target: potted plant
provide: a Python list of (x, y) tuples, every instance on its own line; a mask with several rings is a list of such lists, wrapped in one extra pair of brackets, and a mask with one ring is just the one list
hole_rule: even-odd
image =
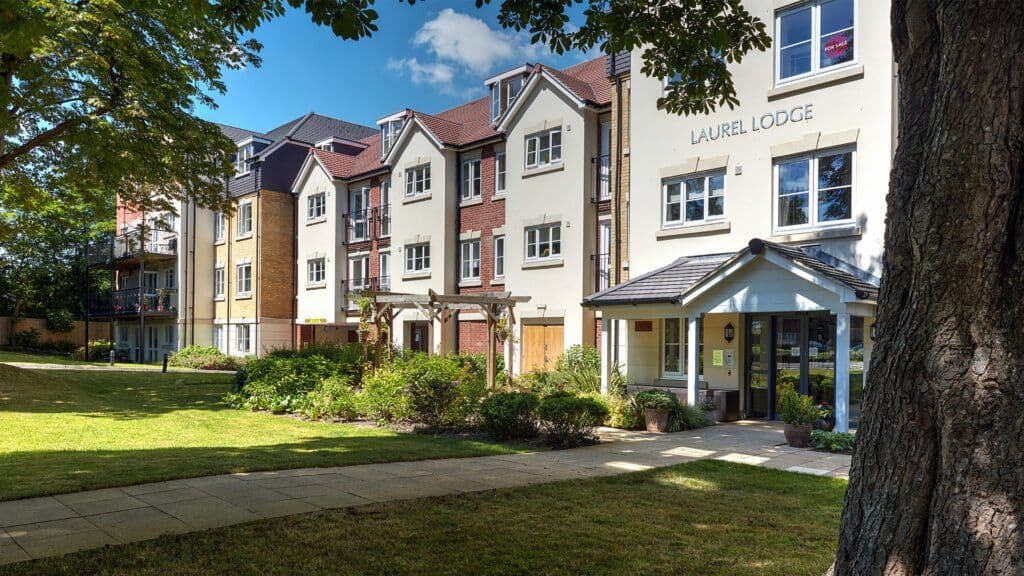
[(800, 395), (791, 384), (784, 384), (778, 387), (778, 405), (780, 416), (784, 423), (784, 433), (788, 444), (792, 447), (807, 448), (809, 444), (812, 428), (811, 424), (818, 419), (820, 413), (810, 396)]
[(812, 425), (814, 430), (822, 430), (831, 432), (835, 426), (835, 420), (834, 409), (827, 402), (823, 402), (817, 406), (819, 417)]
[(667, 432), (669, 428), (671, 415), (678, 403), (677, 398), (672, 393), (662, 390), (649, 390), (638, 393), (635, 400), (636, 405), (643, 410), (647, 432)]
[(704, 418), (705, 426), (711, 426), (715, 425), (717, 420), (716, 415), (716, 407), (714, 402), (710, 397), (706, 397), (699, 405), (699, 408)]

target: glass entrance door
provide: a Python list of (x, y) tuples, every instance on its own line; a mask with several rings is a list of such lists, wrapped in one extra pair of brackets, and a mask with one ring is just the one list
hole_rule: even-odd
[(748, 316), (747, 320), (746, 379), (746, 391), (745, 404), (747, 418), (767, 418), (771, 416), (769, 387), (770, 383), (770, 361), (769, 354), (771, 346), (770, 340), (771, 334), (771, 318), (767, 316)]

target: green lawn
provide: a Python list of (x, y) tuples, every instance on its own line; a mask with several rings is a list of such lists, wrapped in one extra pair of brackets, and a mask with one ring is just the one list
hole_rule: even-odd
[[(39, 364), (82, 365), (105, 366), (109, 366), (109, 362), (89, 362), (73, 359), (66, 355), (48, 354), (40, 354), (0, 350), (0, 363), (5, 362), (13, 362)], [(143, 364), (123, 362), (119, 362), (115, 365), (119, 367), (123, 366), (158, 370), (162, 369), (162, 363), (147, 364)], [(170, 367), (169, 370), (184, 371), (192, 372), (192, 370)]]
[(701, 461), (679, 466), (607, 478), (574, 481), (481, 493), (401, 502), (277, 519), (92, 551), (0, 568), (0, 574), (143, 574), (158, 575), (271, 574), (353, 574), (454, 575), (472, 574), (733, 575), (819, 576), (829, 567), (837, 544), (838, 526), (846, 482), (716, 461)]
[(0, 364), (0, 500), (241, 471), (346, 465), (360, 463), (487, 455), (515, 451), (517, 447), (451, 438), (405, 434), (363, 426), (301, 421), (293, 418), (231, 409), (220, 401), (231, 385), (232, 375), (193, 373), (164, 374), (158, 373), (42, 371), (18, 369)]

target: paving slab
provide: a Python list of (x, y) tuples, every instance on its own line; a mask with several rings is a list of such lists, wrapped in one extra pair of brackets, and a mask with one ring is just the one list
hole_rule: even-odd
[(3, 528), (0, 528), (0, 564), (12, 563), (31, 559), (27, 552), (25, 552)]
[(89, 520), (100, 529), (123, 542), (131, 542), (151, 539), (166, 534), (176, 534), (190, 531), (194, 529), (180, 520), (162, 511), (152, 507), (147, 507), (107, 513), (90, 517)]
[(4, 502), (0, 502), (0, 528), (76, 517), (80, 515), (54, 497), (42, 497)]
[(163, 504), (201, 499), (210, 496), (207, 493), (192, 487), (184, 486), (183, 487), (157, 492), (137, 495), (136, 497), (149, 505), (157, 506)]
[(194, 528), (205, 529), (220, 527), (259, 519), (258, 515), (246, 509), (213, 497), (209, 497), (200, 499), (181, 501), (157, 505), (156, 508), (178, 519)]
[(337, 491), (333, 491), (328, 493), (317, 495), (302, 499), (303, 502), (321, 508), (328, 509), (332, 509), (363, 505), (372, 503), (372, 500), (353, 494), (347, 492)]
[(120, 543), (116, 538), (108, 534), (86, 519), (79, 517), (22, 525), (7, 529), (8, 533), (21, 548), (32, 558), (37, 558), (57, 555)]
[[(255, 514), (261, 518), (272, 518), (300, 514), (315, 512), (328, 506), (321, 506), (305, 501), (297, 499), (288, 499), (269, 502), (259, 502), (246, 505), (246, 509)], [(352, 503), (347, 503), (338, 507), (348, 506)]]

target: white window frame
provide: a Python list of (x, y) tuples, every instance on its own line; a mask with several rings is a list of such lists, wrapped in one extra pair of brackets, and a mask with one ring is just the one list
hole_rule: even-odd
[(462, 184), (461, 197), (462, 201), (472, 200), (481, 196), (482, 184), (482, 167), (480, 158), (465, 160), (462, 165)]
[(391, 235), (391, 186), (390, 180), (385, 180), (381, 183), (380, 190), (380, 232), (381, 238), (389, 238)]
[(406, 190), (405, 195), (410, 198), (430, 194), (431, 190), (431, 165), (428, 163), (406, 169), (405, 173), (406, 179)]
[[(852, 0), (854, 21), (852, 32), (854, 53), (851, 60), (823, 68), (820, 67), (821, 45), (821, 5), (833, 0), (811, 0), (801, 4), (777, 11), (775, 15), (773, 42), (773, 48), (775, 65), (774, 76), (776, 85), (781, 85), (856, 65), (859, 60), (859, 40), (858, 35), (859, 21), (858, 0)], [(811, 36), (809, 41), (811, 45), (811, 62), (810, 71), (782, 78), (782, 69), (781, 50), (786, 47), (781, 45), (782, 17), (799, 12), (809, 8), (811, 12)], [(831, 34), (837, 33), (847, 29), (831, 32)]]
[(240, 353), (246, 354), (250, 352), (252, 343), (251, 325), (247, 324), (236, 324), (236, 351)]
[[(350, 256), (348, 261), (349, 267), (348, 274), (350, 290), (369, 288), (371, 278), (370, 275), (370, 257), (368, 253), (362, 253), (362, 254)], [(360, 277), (360, 283), (355, 283), (356, 273), (357, 269)]]
[[(556, 222), (535, 226), (527, 227), (524, 232), (524, 260), (530, 262), (535, 261), (558, 260), (562, 258), (561, 245), (562, 241), (561, 236), (561, 222)], [(546, 241), (541, 239), (543, 230), (548, 232), (548, 238)], [(542, 248), (546, 246), (549, 251), (547, 255), (541, 256)], [(530, 250), (531, 246), (535, 249), (531, 257)], [(557, 231), (557, 240), (555, 237)], [(557, 246), (557, 252), (554, 250)]]
[(225, 295), (225, 267), (221, 265), (214, 268), (214, 299), (223, 299)]
[(381, 156), (386, 156), (396, 141), (401, 132), (404, 127), (404, 118), (396, 118), (381, 123), (381, 143), (382, 147), (381, 152)]
[(474, 239), (461, 242), (460, 248), (460, 277), (462, 281), (479, 281), (481, 277), (481, 239)]
[[(561, 149), (562, 145), (562, 128), (560, 126), (555, 128), (531, 134), (525, 137), (525, 165), (527, 169), (536, 169), (560, 164), (562, 161)], [(546, 150), (549, 158), (545, 161), (541, 161), (541, 157)], [(545, 137), (547, 138), (547, 147), (542, 144)], [(558, 144), (552, 142), (557, 134)]]
[(326, 261), (325, 257), (319, 257), (307, 259), (307, 286), (322, 286), (326, 284)]
[(378, 274), (381, 291), (390, 291), (390, 280), (391, 276), (390, 267), (391, 254), (390, 251), (380, 251), (378, 257), (379, 263)]
[(507, 162), (505, 152), (499, 152), (495, 154), (495, 195), (501, 195), (505, 193), (507, 188)]
[(505, 277), (505, 235), (499, 235), (494, 237), (494, 267), (493, 274), (495, 279), (500, 279)]
[[(252, 295), (252, 262), (248, 263), (241, 263), (236, 265), (236, 297), (248, 297)], [(246, 274), (243, 281), (242, 269), (246, 269)]]
[[(824, 229), (835, 227), (847, 226), (855, 222), (855, 201), (857, 189), (857, 156), (856, 149), (853, 145), (816, 151), (811, 153), (774, 159), (772, 172), (773, 184), (773, 196), (772, 221), (773, 231), (785, 233), (794, 231)], [(819, 158), (827, 156), (850, 153), (850, 218), (818, 222), (818, 203), (819, 197), (818, 176)], [(779, 226), (780, 173), (779, 169), (780, 165), (803, 160), (809, 163), (808, 182), (808, 223), (785, 226)]]
[(216, 212), (214, 215), (214, 243), (224, 242), (226, 235), (226, 226), (227, 220), (223, 212)]
[[(509, 109), (525, 85), (525, 77), (521, 75), (517, 75), (504, 81), (505, 82), (506, 98), (506, 104), (505, 109)], [(512, 89), (513, 85), (517, 88), (513, 91)]]
[[(253, 202), (251, 200), (240, 203), (239, 205), (236, 217), (236, 237), (240, 239), (251, 237), (253, 228), (253, 216), (252, 212)], [(243, 230), (243, 224), (245, 225)]]
[(250, 142), (237, 148), (235, 164), (236, 173), (236, 177), (244, 176), (251, 172), (251, 165), (250, 160), (255, 157), (255, 142)]
[(326, 202), (326, 192), (318, 192), (307, 197), (307, 223), (320, 222), (326, 220), (327, 211)]
[(226, 333), (226, 327), (222, 324), (214, 325), (213, 339), (214, 346), (223, 353), (227, 353), (227, 345), (225, 337)]
[(491, 122), (495, 121), (501, 114), (502, 110), (501, 103), (500, 90), (501, 82), (497, 80), (491, 87), (491, 98), (490, 102), (491, 108)]
[[(690, 226), (697, 226), (725, 220), (727, 213), (727, 179), (725, 170), (717, 170), (706, 172), (669, 178), (662, 181), (662, 227), (667, 228)], [(703, 218), (686, 221), (687, 209), (687, 185), (688, 181), (701, 181), (703, 188), (701, 200), (703, 204)], [(709, 215), (710, 199), (719, 195), (711, 196), (711, 179), (720, 175), (723, 183), (721, 196), (723, 206), (721, 215)], [(679, 219), (673, 220), (669, 218), (669, 187), (677, 183), (680, 187), (679, 206)]]
[[(659, 372), (662, 377), (669, 379), (684, 379), (687, 377), (688, 345), (689, 345), (688, 338), (689, 333), (688, 326), (688, 319), (684, 317), (674, 317), (670, 318), (662, 318), (660, 327), (659, 350)], [(666, 350), (668, 343), (666, 339), (668, 332), (668, 324), (670, 320), (678, 322), (679, 326), (679, 342), (674, 346), (678, 346), (678, 371), (669, 371), (665, 369), (667, 357)]]
[(428, 272), (430, 271), (430, 247), (429, 243), (420, 243), (405, 245), (405, 272), (408, 274), (414, 274)]

